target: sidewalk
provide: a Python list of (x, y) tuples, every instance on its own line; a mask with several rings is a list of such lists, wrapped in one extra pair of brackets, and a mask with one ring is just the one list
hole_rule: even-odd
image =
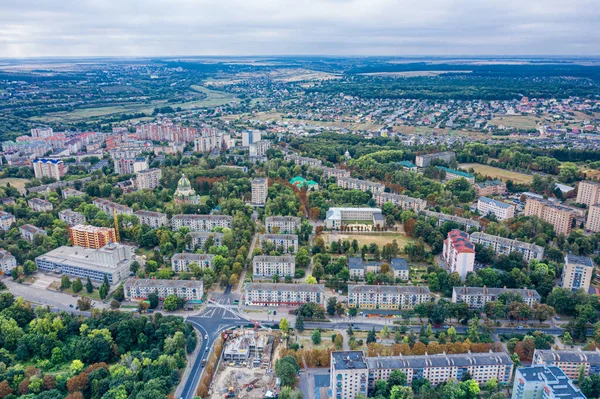
[(195, 350), (191, 354), (187, 355), (187, 360), (186, 367), (182, 376), (181, 377), (180, 382), (175, 391), (175, 398), (181, 398), (186, 384), (188, 379), (191, 372), (201, 349), (202, 336), (198, 332), (195, 327), (193, 330), (197, 337), (198, 341)]

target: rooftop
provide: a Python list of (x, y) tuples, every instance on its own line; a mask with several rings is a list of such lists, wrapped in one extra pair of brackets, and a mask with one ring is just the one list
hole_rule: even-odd
[(593, 268), (594, 267), (592, 259), (590, 257), (582, 256), (578, 256), (570, 254), (567, 254), (565, 258), (565, 262), (568, 264), (573, 264), (580, 265)]
[(489, 180), (487, 181), (481, 182), (475, 184), (480, 188), (482, 188), (496, 186), (501, 185), (504, 183), (500, 180)]
[(569, 363), (588, 362), (595, 365), (600, 365), (600, 350), (596, 349), (595, 351), (569, 350), (555, 350), (553, 349), (545, 350), (535, 349), (534, 358), (538, 357), (538, 356), (546, 362), (565, 362)]
[(514, 207), (513, 206), (504, 202), (496, 200), (486, 197), (481, 197), (477, 200), (479, 201), (496, 206), (501, 208), (508, 209), (512, 207)]
[(554, 397), (573, 399), (584, 399), (586, 398), (579, 389), (574, 386), (572, 382), (559, 367), (555, 366), (539, 365), (534, 365), (534, 366), (518, 368), (515, 378), (520, 381), (533, 382), (544, 382), (546, 386), (545, 389), (549, 389), (554, 393)]
[(531, 297), (539, 299), (541, 298), (539, 294), (536, 290), (524, 288), (525, 289), (511, 288), (498, 288), (476, 287), (469, 287), (461, 286), (459, 287), (453, 287), (453, 291), (460, 295), (483, 295), (498, 296), (504, 293), (520, 294), (522, 298), (531, 298)]
[(361, 369), (367, 369), (367, 364), (365, 361), (364, 355), (362, 351), (331, 351), (332, 362), (331, 363), (332, 369), (338, 370)]
[(265, 239), (270, 240), (270, 239), (277, 240), (298, 240), (298, 236), (294, 234), (264, 234), (260, 236), (261, 239)]
[(464, 177), (469, 179), (474, 177), (473, 175), (466, 172), (449, 168), (442, 166), (437, 166), (438, 170), (443, 170), (447, 172), (448, 173), (459, 176)]
[(474, 245), (470, 242), (468, 233), (458, 230), (453, 230), (448, 233), (448, 237), (451, 241), (455, 249), (460, 253), (475, 253)]
[(490, 352), (483, 353), (446, 354), (403, 356), (377, 357), (367, 357), (366, 359), (369, 369), (401, 369), (405, 368), (450, 367), (468, 367), (476, 365), (492, 365), (503, 364), (509, 366), (513, 364), (509, 355), (505, 352)]
[(196, 260), (204, 260), (208, 259), (211, 260), (213, 259), (215, 255), (208, 254), (186, 253), (177, 253), (172, 256), (172, 260), (176, 261), (181, 260), (195, 261)]
[(388, 294), (409, 295), (429, 295), (430, 291), (428, 287), (424, 286), (406, 286), (384, 285), (356, 285), (348, 284), (348, 295), (352, 294), (369, 293), (375, 293), (380, 294), (384, 293)]
[(253, 257), (253, 262), (279, 262), (294, 263), (295, 261), (295, 257), (290, 255), (276, 256), (261, 255)]
[(126, 287), (134, 288), (137, 287), (163, 287), (184, 288), (188, 288), (200, 290), (203, 290), (203, 280), (170, 280), (148, 279), (139, 279), (135, 278), (124, 283)]
[(248, 291), (262, 290), (265, 291), (284, 291), (307, 292), (318, 292), (324, 294), (325, 291), (324, 284), (290, 284), (268, 283), (260, 283), (248, 282), (245, 286), (245, 290)]
[(492, 235), (486, 233), (480, 232), (475, 232), (470, 235), (471, 240), (481, 240), (492, 241), (500, 243), (517, 248), (529, 249), (530, 250), (535, 250), (539, 252), (543, 251), (545, 249), (542, 247), (537, 245), (516, 240), (498, 236)]
[[(362, 269), (371, 266), (376, 267), (380, 267), (384, 263), (389, 263), (385, 261), (363, 261), (361, 257), (349, 257), (349, 269)], [(392, 258), (389, 264), (391, 269), (396, 270), (408, 270), (408, 265), (406, 259), (397, 257), (398, 258)]]

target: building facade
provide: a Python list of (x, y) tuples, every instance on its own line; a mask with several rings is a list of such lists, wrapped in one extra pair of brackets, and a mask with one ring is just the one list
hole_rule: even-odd
[(354, 189), (359, 190), (365, 192), (369, 191), (372, 193), (383, 193), (386, 187), (382, 184), (366, 180), (358, 179), (347, 177), (341, 177), (337, 179), (336, 184), (340, 187), (344, 189)]
[(40, 235), (47, 236), (47, 232), (43, 229), (30, 224), (26, 224), (19, 227), (20, 234), (22, 238), (26, 240), (26, 241), (33, 242), (34, 238), (36, 235)]
[(528, 198), (526, 204), (524, 212), (524, 216), (536, 216), (545, 221), (553, 225), (554, 231), (555, 233), (568, 235), (571, 231), (573, 221), (575, 216), (571, 210), (567, 207), (555, 204), (547, 200), (532, 198)]
[(275, 250), (279, 250), (283, 249), (282, 253), (296, 253), (298, 250), (299, 241), (298, 240), (298, 236), (294, 234), (265, 234), (259, 236), (259, 241), (263, 249), (269, 243), (274, 246)]
[(149, 211), (143, 210), (138, 210), (133, 214), (138, 217), (140, 224), (147, 225), (153, 228), (157, 228), (169, 225), (168, 224), (167, 215), (163, 213)]
[(160, 186), (160, 180), (162, 176), (161, 169), (156, 168), (147, 169), (136, 172), (136, 176), (135, 185), (138, 190), (144, 189), (148, 189), (153, 190)]
[(188, 227), (193, 232), (211, 232), (215, 227), (230, 228), (231, 226), (232, 217), (225, 215), (207, 215), (185, 214), (174, 215), (171, 221), (172, 229), (176, 231), (183, 227)]
[(462, 280), (464, 281), (468, 272), (472, 272), (474, 270), (475, 248), (469, 239), (469, 234), (459, 230), (453, 230), (448, 233), (447, 239), (444, 242), (443, 247), (442, 258), (447, 264), (449, 273), (456, 272), (460, 275)]
[(476, 287), (453, 287), (452, 302), (455, 303), (465, 303), (469, 305), (469, 308), (476, 309), (482, 309), (486, 303), (496, 301), (501, 294), (508, 293), (518, 295), (522, 298), (524, 303), (531, 307), (536, 303), (540, 303), (541, 297), (537, 291), (532, 289), (516, 289), (498, 288)]
[(69, 226), (73, 226), (83, 224), (87, 221), (84, 215), (78, 212), (73, 211), (68, 209), (59, 212), (58, 215), (60, 220), (63, 221), (69, 225)]
[(340, 229), (343, 225), (350, 224), (353, 222), (360, 222), (365, 221), (372, 222), (374, 226), (383, 227), (385, 223), (385, 219), (384, 219), (380, 208), (331, 208), (326, 212), (325, 226), (329, 229)]
[(275, 274), (282, 278), (288, 276), (293, 277), (295, 272), (295, 256), (286, 255), (284, 256), (255, 256), (253, 259), (253, 277), (273, 277)]
[(437, 221), (437, 226), (440, 227), (446, 222), (453, 222), (458, 223), (461, 227), (466, 229), (469, 228), (481, 229), (481, 226), (479, 222), (475, 220), (452, 215), (445, 214), (426, 210), (421, 212), (430, 218), (435, 218)]
[(600, 204), (590, 205), (589, 208), (588, 213), (586, 221), (585, 228), (593, 232), (600, 232)]
[(287, 161), (289, 161), (293, 162), (297, 165), (301, 166), (308, 165), (306, 166), (321, 167), (322, 165), (322, 161), (317, 159), (292, 155), (286, 155), (284, 159)]
[(565, 265), (564, 265), (561, 279), (562, 281), (562, 287), (575, 291), (580, 289), (584, 289), (586, 293), (589, 289), (594, 271), (594, 265), (592, 260), (590, 257), (580, 256), (576, 256), (568, 253), (565, 257)]
[(289, 284), (267, 283), (261, 283), (247, 282), (244, 288), (245, 296), (245, 301), (247, 305), (269, 306), (299, 306), (308, 303), (315, 303), (323, 306), (325, 289), (323, 284)]
[(390, 202), (396, 206), (400, 207), (402, 209), (412, 209), (418, 212), (425, 210), (427, 206), (427, 201), (422, 199), (415, 198), (403, 195), (394, 194), (390, 193), (381, 192), (379, 193), (374, 193), (373, 197), (377, 205), (381, 207), (384, 203)]
[(511, 399), (587, 399), (561, 369), (555, 366), (537, 365), (533, 366), (517, 368), (516, 371), (513, 386), (513, 393)]
[(331, 370), (330, 375), (330, 388), (332, 392), (332, 399), (355, 399), (357, 395), (361, 394), (367, 397), (368, 389), (368, 368), (362, 351), (333, 351), (331, 354), (330, 366)]
[(191, 232), (186, 235), (191, 237), (190, 250), (201, 249), (199, 248), (204, 248), (205, 243), (212, 237), (215, 247), (221, 246), (224, 235), (223, 233), (213, 232)]
[(55, 178), (57, 180), (61, 180), (62, 177), (67, 173), (68, 169), (62, 160), (58, 159), (54, 159), (38, 158), (32, 162), (35, 177), (39, 179), (43, 177)]
[(370, 309), (393, 310), (405, 310), (412, 309), (419, 304), (429, 302), (431, 298), (429, 288), (425, 286), (398, 286), (376, 285), (348, 285), (348, 308)]
[(161, 301), (169, 295), (175, 295), (188, 301), (195, 302), (201, 301), (203, 296), (203, 282), (200, 280), (168, 280), (146, 279), (139, 279), (135, 278), (126, 282), (123, 287), (125, 298), (130, 301), (135, 300), (146, 300), (151, 293), (156, 293)]
[(481, 232), (475, 232), (470, 235), (470, 241), (474, 244), (479, 244), (493, 249), (496, 255), (508, 255), (513, 252), (517, 252), (522, 254), (525, 261), (529, 262), (533, 259), (540, 261), (543, 259), (544, 252), (544, 248), (540, 246), (520, 241), (492, 235)]
[(70, 239), (73, 246), (77, 246), (89, 248), (99, 249), (111, 243), (116, 243), (116, 235), (115, 228), (99, 227), (88, 225), (77, 225), (70, 228), (69, 231)]
[(477, 183), (474, 186), (475, 192), (478, 197), (496, 195), (501, 195), (507, 192), (506, 188), (506, 184), (500, 180), (488, 180), (488, 181)]
[(583, 369), (585, 376), (596, 374), (600, 374), (600, 350), (588, 351), (583, 351), (579, 349), (575, 350), (542, 350), (536, 349), (533, 356), (532, 365), (549, 365), (559, 367), (570, 379), (578, 379), (580, 370)]
[(28, 200), (28, 205), (33, 211), (40, 212), (48, 212), (53, 210), (53, 204), (49, 201), (43, 199), (37, 198), (32, 198)]
[(8, 251), (4, 249), (0, 248), (0, 275), (6, 275), (10, 274), (13, 269), (17, 267), (17, 262), (15, 257)]
[(451, 162), (456, 159), (455, 152), (451, 151), (444, 152), (439, 152), (428, 154), (417, 155), (415, 160), (415, 164), (420, 168), (424, 168), (430, 165), (433, 160), (441, 160), (445, 162)]
[(176, 273), (189, 272), (189, 265), (193, 263), (197, 265), (202, 269), (208, 268), (212, 268), (212, 262), (215, 255), (209, 254), (183, 253), (177, 253), (172, 256), (171, 260), (172, 266), (172, 270)]
[(4, 211), (0, 211), (0, 229), (5, 230), (3, 231), (8, 231), (11, 227), (16, 221), (16, 219), (13, 215), (9, 213)]
[(512, 218), (515, 216), (515, 206), (508, 204), (504, 202), (495, 200), (487, 197), (479, 197), (477, 204), (477, 209), (482, 215), (486, 215), (491, 214), (495, 215), (498, 220), (504, 220)]
[(392, 258), (390, 262), (384, 261), (368, 261), (370, 262), (363, 261), (361, 257), (350, 257), (348, 266), (351, 280), (364, 280), (367, 273), (372, 272), (376, 274), (381, 272), (381, 264), (386, 263), (389, 265), (390, 270), (393, 274), (395, 279), (405, 280), (405, 281), (409, 280), (409, 268), (405, 258)]
[(265, 218), (265, 225), (267, 233), (276, 233), (291, 234), (296, 233), (299, 228), (301, 224), (301, 220), (299, 217), (289, 216), (270, 216)]
[(350, 178), (351, 174), (350, 175), (350, 171), (343, 169), (324, 167), (322, 167), (323, 175), (323, 179), (328, 179), (333, 176), (336, 180), (340, 178)]
[(581, 181), (578, 185), (578, 189), (576, 201), (578, 203), (585, 204), (589, 207), (600, 203), (600, 183), (593, 181)]
[(101, 210), (106, 213), (111, 217), (112, 217), (115, 211), (117, 215), (133, 215), (133, 209), (127, 206), (123, 205), (101, 198), (98, 198), (93, 201), (93, 205), (97, 206)]
[(268, 178), (254, 178), (251, 183), (251, 204), (258, 206), (264, 206), (266, 202), (268, 195)]
[(437, 166), (437, 169), (445, 172), (445, 178), (442, 180), (445, 182), (455, 179), (465, 178), (470, 184), (474, 184), (475, 183), (475, 179), (474, 175), (468, 173), (460, 170), (451, 169), (446, 167), (441, 166)]

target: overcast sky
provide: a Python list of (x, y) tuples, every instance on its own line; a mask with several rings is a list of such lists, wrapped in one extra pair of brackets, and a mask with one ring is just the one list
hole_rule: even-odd
[(600, 0), (274, 0), (0, 0), (0, 57), (75, 56), (159, 56), (182, 55), (516, 55), (600, 55)]

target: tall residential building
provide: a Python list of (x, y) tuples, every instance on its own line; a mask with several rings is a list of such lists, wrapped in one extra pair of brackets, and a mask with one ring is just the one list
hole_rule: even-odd
[(195, 128), (187, 127), (176, 125), (169, 121), (162, 121), (159, 123), (152, 123), (141, 125), (136, 127), (136, 134), (139, 139), (157, 141), (167, 141), (175, 143), (187, 143), (193, 141), (194, 137), (198, 134), (198, 130)]
[(114, 165), (115, 173), (120, 174), (133, 174), (145, 170), (149, 167), (147, 158), (139, 156), (134, 158), (118, 158), (114, 159)]
[(344, 225), (352, 222), (361, 221), (367, 221), (372, 222), (374, 226), (384, 227), (385, 223), (385, 219), (380, 208), (330, 208), (326, 213), (325, 225), (329, 229), (339, 229)]
[(247, 282), (244, 288), (246, 305), (271, 306), (299, 306), (308, 303), (315, 303), (324, 306), (324, 299), (325, 289), (323, 284), (289, 284), (267, 283), (261, 283)]
[(11, 227), (16, 221), (16, 219), (13, 215), (9, 213), (4, 211), (0, 211), (0, 229), (5, 230), (3, 231), (8, 231)]
[(348, 284), (348, 308), (394, 310), (404, 310), (413, 309), (416, 305), (429, 302), (431, 298), (429, 288), (425, 286), (404, 286), (372, 285), (356, 285)]
[(68, 168), (61, 159), (54, 159), (38, 158), (32, 162), (34, 170), (35, 177), (39, 179), (39, 178), (46, 177), (54, 178), (59, 181), (67, 172)]
[(216, 129), (206, 128), (208, 129), (202, 129), (201, 135), (194, 138), (194, 151), (197, 152), (204, 152), (202, 153), (210, 152), (214, 150), (226, 149), (230, 147), (231, 141), (231, 137), (223, 132)]
[(54, 135), (53, 129), (51, 128), (35, 128), (31, 129), (31, 134), (33, 138), (48, 138)]
[(167, 215), (163, 213), (149, 211), (143, 210), (137, 210), (134, 214), (138, 217), (140, 224), (147, 225), (153, 228), (157, 228), (168, 225)]
[(589, 206), (588, 214), (585, 226), (586, 229), (595, 232), (600, 232), (600, 204), (596, 204)]
[(527, 305), (532, 306), (536, 303), (540, 303), (541, 297), (537, 291), (532, 289), (511, 289), (505, 288), (469, 287), (463, 286), (465, 287), (453, 287), (452, 302), (455, 303), (467, 303), (471, 309), (482, 309), (486, 303), (496, 301), (501, 294), (509, 293), (519, 295)]
[(59, 219), (63, 221), (69, 225), (69, 226), (73, 226), (86, 223), (86, 219), (84, 215), (78, 212), (77, 212), (67, 209), (68, 210), (63, 210), (58, 213)]
[(272, 244), (275, 250), (277, 250), (283, 253), (296, 253), (298, 250), (299, 241), (298, 239), (298, 235), (292, 234), (264, 234), (259, 236), (259, 241), (260, 245), (264, 248), (268, 244)]
[(481, 232), (475, 232), (470, 235), (470, 241), (474, 244), (480, 244), (486, 247), (489, 247), (493, 249), (496, 255), (508, 255), (513, 252), (517, 252), (522, 254), (525, 261), (529, 262), (533, 259), (540, 261), (543, 259), (544, 252), (544, 248), (540, 246), (520, 241), (492, 235)]
[(578, 191), (576, 201), (577, 203), (581, 203), (586, 205), (589, 207), (596, 204), (600, 204), (600, 183), (593, 181), (581, 181), (578, 185)]
[(55, 272), (85, 279), (88, 277), (93, 280), (102, 282), (106, 276), (110, 284), (115, 284), (130, 275), (130, 266), (134, 259), (134, 248), (129, 246), (114, 243), (98, 249), (79, 247), (62, 246), (36, 258), (35, 261), (38, 269), (47, 272)]
[(456, 156), (455, 152), (451, 151), (447, 151), (445, 152), (438, 152), (429, 154), (417, 155), (416, 157), (415, 164), (420, 168), (424, 168), (430, 165), (433, 160), (441, 160), (446, 162), (450, 162), (455, 160)]
[(474, 269), (475, 251), (474, 246), (469, 239), (469, 234), (459, 230), (453, 230), (448, 233), (447, 239), (444, 242), (442, 256), (448, 267), (449, 273), (456, 272), (460, 275), (462, 280), (464, 281), (468, 272), (472, 272)]
[(331, 354), (330, 369), (331, 367), (330, 378), (330, 388), (332, 392), (332, 399), (355, 399), (359, 393), (367, 397), (368, 389), (368, 376), (369, 370), (362, 351), (333, 351)]
[(560, 234), (568, 235), (571, 230), (573, 220), (575, 215), (572, 210), (567, 207), (556, 204), (546, 200), (533, 198), (528, 198), (526, 204), (524, 214), (526, 216), (536, 216), (545, 221), (553, 225), (555, 233)]
[(4, 249), (0, 249), (0, 275), (7, 275), (17, 266), (17, 262), (15, 257), (8, 251)]
[(482, 215), (486, 215), (491, 214), (495, 215), (498, 220), (504, 220), (512, 218), (515, 216), (515, 206), (508, 204), (504, 202), (495, 200), (487, 197), (479, 197), (477, 204), (477, 209)]
[(385, 185), (379, 183), (373, 182), (366, 180), (358, 179), (347, 177), (341, 177), (337, 179), (336, 184), (340, 187), (344, 189), (354, 189), (359, 190), (365, 192), (369, 191), (374, 194), (377, 193), (383, 193), (385, 189)]
[(209, 254), (185, 253), (177, 253), (172, 256), (171, 260), (172, 268), (175, 273), (189, 272), (189, 265), (194, 263), (202, 269), (208, 268), (212, 268), (212, 262), (215, 255)]
[(266, 202), (268, 194), (268, 178), (254, 178), (251, 183), (251, 189), (252, 193), (251, 204), (258, 206), (264, 206)]
[(363, 261), (361, 257), (349, 257), (349, 267), (350, 278), (354, 280), (364, 280), (367, 273), (371, 272), (376, 274), (380, 272), (382, 264), (386, 262), (389, 266), (390, 270), (393, 274), (395, 279), (405, 280), (409, 280), (409, 268), (405, 258), (392, 258), (390, 262), (384, 261)]
[(592, 276), (594, 272), (594, 265), (592, 260), (590, 257), (580, 256), (576, 256), (568, 253), (565, 257), (565, 263), (561, 279), (562, 279), (562, 287), (576, 291), (580, 289), (584, 289), (586, 293), (587, 293), (591, 283)]
[(595, 349), (594, 351), (568, 350), (556, 350), (552, 349), (546, 350), (542, 350), (536, 349), (532, 361), (532, 365), (550, 365), (559, 367), (569, 378), (577, 379), (582, 368), (586, 376), (600, 374), (600, 349)]
[(513, 386), (513, 393), (511, 399), (587, 399), (560, 368), (555, 366), (536, 365), (534, 366), (517, 368), (516, 371)]
[(297, 229), (299, 229), (301, 224), (301, 220), (299, 217), (289, 216), (270, 216), (265, 218), (265, 225), (267, 233), (276, 233), (291, 234), (296, 233)]
[(242, 146), (247, 147), (254, 143), (261, 141), (262, 136), (261, 131), (257, 130), (245, 130), (243, 131), (242, 132)]
[(290, 255), (285, 255), (283, 256), (255, 256), (252, 261), (253, 263), (253, 277), (273, 277), (275, 274), (282, 278), (288, 276), (293, 277), (295, 272), (295, 257)]
[(503, 181), (499, 180), (488, 180), (488, 181), (477, 183), (474, 186), (475, 192), (478, 197), (485, 196), (506, 194), (506, 185)]
[(271, 142), (267, 140), (262, 140), (256, 142), (249, 145), (249, 156), (252, 157), (265, 157), (269, 148), (271, 148)]
[(110, 243), (115, 243), (116, 239), (115, 228), (99, 227), (88, 225), (77, 225), (69, 228), (69, 233), (72, 245), (77, 246), (98, 249), (103, 247)]
[(150, 189), (152, 190), (160, 186), (160, 180), (162, 176), (162, 171), (158, 168), (153, 168), (149, 169), (143, 170), (136, 172), (136, 178), (135, 185), (138, 190), (145, 189)]
[(380, 192), (378, 193), (373, 193), (373, 198), (376, 202), (377, 205), (381, 207), (384, 203), (390, 202), (396, 206), (400, 207), (402, 209), (412, 209), (418, 212), (425, 210), (427, 206), (427, 200), (415, 198), (404, 195), (393, 194), (391, 193)]
[(168, 280), (146, 279), (139, 279), (135, 278), (126, 282), (123, 287), (125, 298), (130, 301), (135, 300), (147, 300), (150, 293), (156, 293), (160, 299), (164, 299), (169, 295), (173, 295), (191, 302), (197, 302), (201, 300), (203, 296), (203, 280)]
[(174, 215), (171, 221), (172, 229), (176, 231), (183, 227), (188, 227), (193, 232), (209, 232), (218, 227), (229, 228), (231, 227), (232, 217), (225, 215), (207, 215), (185, 214)]
[(93, 201), (93, 205), (94, 205), (107, 214), (112, 218), (114, 211), (118, 215), (133, 215), (133, 209), (127, 206), (123, 205), (101, 198), (98, 198)]

